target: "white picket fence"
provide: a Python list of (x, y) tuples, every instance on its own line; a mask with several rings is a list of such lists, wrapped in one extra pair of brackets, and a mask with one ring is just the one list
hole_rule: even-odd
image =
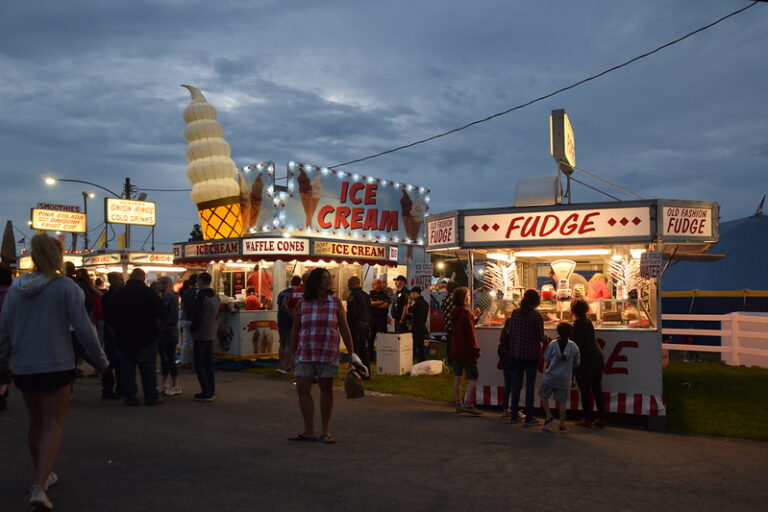
[(662, 349), (696, 352), (718, 352), (723, 354), (722, 359), (727, 364), (737, 366), (742, 365), (768, 368), (768, 314), (743, 312), (736, 312), (722, 315), (662, 314), (662, 320), (693, 322), (720, 322), (720, 329), (684, 328), (662, 328), (662, 335), (717, 336), (721, 337), (721, 346), (662, 343)]

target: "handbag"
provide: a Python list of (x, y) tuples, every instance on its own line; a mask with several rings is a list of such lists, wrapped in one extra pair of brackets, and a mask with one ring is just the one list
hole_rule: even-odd
[(350, 368), (347, 372), (345, 379), (345, 384), (344, 386), (347, 399), (353, 399), (360, 398), (365, 396), (365, 392), (362, 380), (362, 375), (356, 370), (354, 368)]

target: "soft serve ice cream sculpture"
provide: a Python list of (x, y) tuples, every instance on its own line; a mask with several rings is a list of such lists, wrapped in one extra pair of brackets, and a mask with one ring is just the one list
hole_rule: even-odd
[(187, 151), (188, 167), (187, 176), (193, 186), (191, 196), (197, 207), (203, 233), (206, 240), (241, 236), (243, 229), (241, 214), (241, 188), (236, 165), (232, 159), (230, 146), (223, 137), (223, 128), (217, 120), (216, 110), (206, 100), (202, 93), (193, 86), (183, 85), (191, 94), (191, 102), (184, 111), (183, 116), (186, 125), (185, 138), (189, 144)]

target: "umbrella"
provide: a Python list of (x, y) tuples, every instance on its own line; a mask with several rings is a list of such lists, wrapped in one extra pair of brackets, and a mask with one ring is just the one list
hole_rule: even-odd
[(13, 230), (12, 220), (7, 221), (4, 233), (0, 247), (0, 262), (4, 265), (9, 266), (16, 262), (16, 245)]

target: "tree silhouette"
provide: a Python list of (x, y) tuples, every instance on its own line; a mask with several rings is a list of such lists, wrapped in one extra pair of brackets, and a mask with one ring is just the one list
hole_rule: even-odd
[(190, 233), (190, 237), (187, 241), (200, 241), (204, 240), (204, 239), (200, 224), (194, 224), (193, 229)]

